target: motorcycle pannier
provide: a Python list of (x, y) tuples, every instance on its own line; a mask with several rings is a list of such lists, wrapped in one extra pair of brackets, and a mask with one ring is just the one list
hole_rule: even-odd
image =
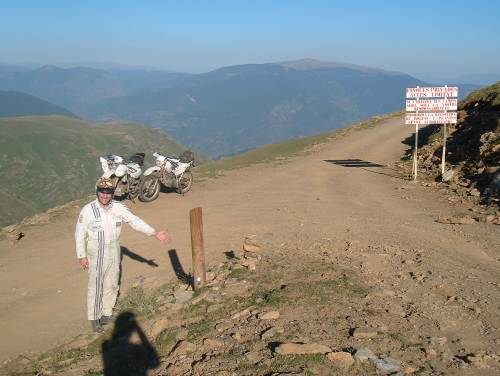
[(116, 168), (115, 173), (114, 171), (115, 176), (120, 177), (124, 176), (127, 172), (127, 166), (123, 164), (119, 164)]
[(139, 166), (143, 166), (145, 157), (145, 153), (135, 153), (134, 155), (129, 158), (129, 161), (139, 164)]

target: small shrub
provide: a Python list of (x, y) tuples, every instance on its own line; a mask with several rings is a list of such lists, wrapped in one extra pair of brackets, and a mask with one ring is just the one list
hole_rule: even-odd
[(155, 342), (157, 347), (160, 352), (170, 351), (173, 346), (176, 342), (176, 337), (179, 330), (178, 328), (168, 328), (164, 330), (157, 337)]
[(117, 311), (122, 312), (127, 311), (132, 312), (138, 316), (145, 316), (149, 315), (153, 313), (156, 307), (156, 302), (155, 296), (150, 294), (146, 294), (141, 287), (135, 287), (130, 289), (127, 295), (117, 303)]
[(188, 326), (188, 334), (187, 338), (189, 341), (193, 341), (198, 339), (202, 337), (211, 330), (213, 323), (211, 320), (205, 319), (203, 319), (200, 321), (192, 324)]

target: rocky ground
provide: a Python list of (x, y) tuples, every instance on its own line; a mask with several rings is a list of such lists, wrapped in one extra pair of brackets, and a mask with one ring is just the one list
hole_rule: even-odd
[[(244, 169), (195, 187), (191, 195), (179, 198), (165, 195), (151, 205), (133, 207), (140, 215), (149, 214), (153, 224), (164, 216), (165, 211), (186, 213), (192, 206), (204, 206), (208, 266), (207, 286), (194, 292), (189, 288), (189, 274), (172, 264), (176, 278), (166, 276), (171, 264), (161, 258), (149, 259), (144, 240), (134, 235), (124, 236), (124, 243), (136, 252), (143, 252), (143, 261), (125, 263), (124, 284), (134, 286), (119, 299), (119, 318), (103, 335), (82, 334), (70, 337), (60, 328), (85, 324), (83, 301), (74, 291), (84, 291), (85, 277), (78, 274), (73, 254), (63, 258), (70, 242), (73, 223), (57, 222), (33, 230), (0, 259), (5, 278), (0, 297), (12, 307), (2, 313), (2, 330), (12, 330), (12, 347), (3, 341), (4, 354), (13, 347), (27, 349), (31, 342), (54, 335), (40, 331), (56, 312), (64, 312), (52, 326), (61, 339), (56, 349), (34, 353), (25, 352), (4, 362), (1, 373), (17, 375), (332, 375), (496, 375), (500, 373), (500, 301), (499, 296), (500, 234), (497, 214), (491, 206), (483, 206), (475, 195), (460, 196), (443, 184), (431, 180), (414, 183), (407, 179), (406, 165), (397, 163), (404, 147), (400, 142), (411, 133), (398, 118), (316, 147), (311, 153), (284, 164)], [(180, 263), (188, 266), (189, 243), (180, 238), (186, 221), (171, 219), (170, 228), (177, 238)], [(51, 276), (56, 272), (72, 287), (68, 292)], [(17, 328), (19, 317), (30, 317), (31, 328)], [(20, 271), (30, 274), (36, 286), (19, 277)], [(49, 307), (46, 321), (39, 323), (42, 307)], [(145, 262), (159, 266), (146, 274)], [(37, 296), (43, 297), (44, 305), (36, 306)], [(47, 257), (39, 258), (41, 245)], [(61, 259), (55, 264), (51, 251)], [(74, 316), (66, 313), (75, 307)]]
[(322, 375), (335, 374), (368, 375), (496, 375), (500, 370), (500, 335), (498, 327), (498, 282), (481, 281), (481, 270), (474, 270), (464, 281), (463, 276), (444, 275), (446, 266), (433, 264), (432, 250), (401, 248), (397, 246), (355, 241), (340, 246), (330, 239), (310, 244), (271, 244), (264, 236), (259, 239), (246, 239), (240, 252), (227, 253), (227, 260), (207, 272), (207, 286), (195, 292), (180, 280), (153, 289), (140, 279), (120, 304), (120, 314), (115, 327), (104, 335), (84, 335), (32, 362), (22, 358), (8, 364), (10, 374), (119, 375), (137, 374), (164, 375)]

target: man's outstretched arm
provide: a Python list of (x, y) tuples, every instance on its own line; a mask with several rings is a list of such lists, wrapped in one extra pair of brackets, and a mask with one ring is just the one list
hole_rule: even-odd
[(120, 207), (120, 214), (125, 222), (129, 224), (134, 230), (142, 232), (149, 236), (153, 236), (160, 241), (168, 245), (171, 241), (171, 238), (167, 230), (163, 230), (158, 232), (155, 229), (140, 218), (132, 213), (123, 203)]

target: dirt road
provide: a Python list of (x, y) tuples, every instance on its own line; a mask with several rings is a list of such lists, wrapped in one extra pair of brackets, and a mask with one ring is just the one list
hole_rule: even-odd
[[(406, 294), (416, 307), (434, 317), (444, 335), (461, 337), (463, 345), (471, 348), (499, 344), (499, 306), (500, 226), (477, 224), (469, 226), (445, 225), (434, 222), (438, 216), (465, 213), (467, 208), (449, 205), (438, 192), (404, 180), (390, 167), (399, 158), (407, 146), (401, 142), (413, 132), (397, 118), (388, 120), (374, 128), (351, 133), (342, 138), (327, 144), (316, 146), (312, 153), (286, 162), (229, 172), (223, 177), (195, 184), (191, 192), (184, 197), (174, 194), (162, 194), (158, 200), (149, 204), (128, 204), (134, 212), (158, 229), (168, 228), (174, 240), (171, 249), (166, 249), (153, 239), (126, 229), (121, 244), (129, 250), (123, 258), (122, 292), (141, 279), (147, 285), (158, 285), (175, 276), (169, 256), (175, 250), (184, 269), (190, 271), (189, 210), (197, 205), (203, 208), (207, 264), (214, 264), (224, 258), (224, 252), (240, 248), (245, 235), (253, 235), (271, 244), (287, 244), (305, 252), (307, 244), (329, 238), (339, 248), (350, 248), (352, 263), (370, 282), (383, 284), (416, 282), (405, 287)], [(0, 361), (24, 353), (39, 352), (64, 343), (83, 331), (89, 330), (85, 315), (86, 273), (79, 268), (74, 251), (73, 236), (76, 215), (72, 217), (57, 219), (51, 224), (35, 227), (13, 248), (5, 241), (0, 243), (0, 268), (2, 279), (0, 286)], [(451, 297), (463, 303), (458, 307), (431, 308)], [(463, 315), (460, 321), (450, 320), (450, 315), (460, 315), (470, 309), (472, 316)], [(381, 253), (372, 249), (385, 249)]]

